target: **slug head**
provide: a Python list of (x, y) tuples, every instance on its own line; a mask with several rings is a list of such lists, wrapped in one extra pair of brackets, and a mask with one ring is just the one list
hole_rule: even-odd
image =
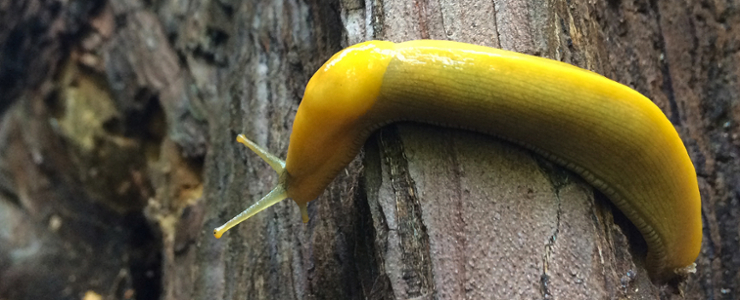
[(292, 198), (299, 206), (304, 224), (308, 222), (307, 203), (318, 197), (335, 176), (354, 158), (362, 145), (367, 129), (362, 122), (365, 115), (373, 106), (380, 93), (380, 88), (385, 70), (393, 56), (394, 43), (379, 41), (370, 41), (350, 47), (337, 53), (319, 69), (309, 81), (295, 118), (288, 151), (288, 159), (284, 162), (241, 135), (236, 140), (251, 149), (270, 165), (280, 175), (278, 185), (260, 200), (218, 228), (214, 229), (214, 236), (219, 239), (226, 231), (257, 213), (287, 198)]
[(290, 140), (286, 165), (288, 188), (287, 193), (297, 204), (302, 205), (317, 198), (342, 169), (354, 158), (364, 142), (367, 129), (366, 117), (379, 95), (382, 82), (386, 69), (394, 54), (394, 44), (390, 42), (370, 41), (353, 46), (337, 53), (316, 72), (307, 85), (303, 98), (296, 115)]

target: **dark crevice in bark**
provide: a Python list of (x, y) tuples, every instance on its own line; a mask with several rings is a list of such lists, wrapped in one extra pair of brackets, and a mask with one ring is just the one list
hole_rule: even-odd
[(552, 295), (550, 291), (549, 284), (550, 277), (549, 272), (549, 266), (552, 256), (556, 254), (554, 249), (558, 234), (560, 230), (561, 215), (562, 213), (561, 205), (561, 201), (558, 187), (555, 191), (556, 196), (557, 206), (557, 210), (555, 230), (547, 241), (547, 243), (545, 246), (543, 257), (543, 268), (541, 278), (541, 286), (543, 299), (552, 299)]
[(130, 229), (130, 237), (128, 242), (130, 247), (130, 256), (128, 267), (131, 271), (132, 285), (135, 291), (136, 299), (149, 300), (160, 299), (162, 288), (162, 252), (161, 235), (153, 224), (148, 221), (142, 213), (137, 212), (124, 218), (125, 226)]
[(683, 121), (681, 115), (675, 95), (672, 76), (670, 71), (670, 67), (667, 56), (668, 54), (665, 43), (665, 34), (661, 27), (661, 13), (656, 0), (650, 0), (650, 8), (655, 14), (658, 32), (657, 33), (658, 40), (656, 45), (661, 54), (660, 67), (663, 79), (662, 88), (669, 102), (670, 112), (669, 119), (674, 126), (682, 126)]
[(416, 185), (409, 174), (408, 163), (404, 153), (403, 144), (395, 126), (388, 126), (379, 134), (381, 145), (390, 173), (392, 188), (397, 199), (396, 203), (403, 204), (396, 207), (398, 226), (397, 230), (400, 238), (402, 255), (406, 269), (402, 270), (402, 277), (408, 288), (406, 295), (410, 297), (420, 297), (429, 295), (435, 289), (431, 271), (428, 234), (422, 220), (420, 200), (416, 193)]
[(550, 276), (549, 272), (550, 264), (555, 253), (555, 246), (561, 226), (562, 206), (562, 200), (560, 196), (561, 189), (570, 181), (567, 177), (572, 176), (576, 176), (544, 159), (535, 155), (537, 163), (542, 171), (546, 174), (552, 188), (553, 188), (557, 207), (556, 212), (555, 228), (550, 236), (547, 240), (542, 257), (543, 267), (540, 279), (540, 286), (543, 299), (552, 299), (553, 296), (550, 290)]
[[(368, 202), (366, 188), (366, 179), (363, 174), (361, 179), (354, 195), (354, 201), (357, 208), (356, 213), (356, 219), (354, 232), (362, 234), (354, 238), (354, 263), (361, 288), (361, 295), (357, 295), (364, 299), (394, 299), (393, 292), (390, 281), (384, 269), (384, 263), (383, 255), (386, 250), (383, 245), (375, 243), (379, 237), (377, 232), (373, 223), (371, 210)], [(381, 226), (381, 228), (387, 228), (387, 226)], [(374, 160), (378, 164), (381, 162)], [(365, 160), (366, 164), (370, 161)]]

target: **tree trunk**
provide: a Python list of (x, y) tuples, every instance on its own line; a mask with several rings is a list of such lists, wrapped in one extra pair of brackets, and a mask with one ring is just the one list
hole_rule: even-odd
[[(682, 299), (737, 299), (740, 294), (740, 125), (740, 68), (740, 2), (694, 1), (449, 1), (176, 1), (22, 1), (0, 0), (0, 173), (0, 299), (364, 299)], [(266, 194), (278, 180), (273, 170), (234, 139), (241, 132), (278, 155), (285, 158), (293, 119), (308, 79), (335, 51), (370, 38), (400, 42), (421, 38), (451, 40), (491, 46), (564, 61), (604, 75), (635, 89), (655, 101), (676, 126), (696, 167), (703, 200), (704, 242), (695, 273), (679, 284), (658, 286), (651, 283), (643, 266), (647, 249), (638, 231), (604, 197), (573, 174), (521, 148), (481, 134), (410, 123), (389, 125), (370, 137), (362, 153), (309, 208), (310, 222), (304, 226), (293, 202), (279, 203), (215, 240), (211, 230)]]

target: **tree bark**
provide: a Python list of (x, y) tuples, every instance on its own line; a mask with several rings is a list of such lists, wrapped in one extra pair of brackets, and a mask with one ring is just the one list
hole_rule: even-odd
[[(740, 293), (740, 160), (740, 83), (739, 2), (679, 1), (449, 1), (335, 1), (81, 1), (0, 1), (0, 145), (0, 299), (279, 299), (535, 299), (736, 299)], [(564, 61), (604, 75), (635, 89), (654, 101), (676, 126), (696, 167), (703, 200), (704, 242), (695, 273), (684, 282), (661, 286), (651, 283), (643, 266), (646, 249), (639, 232), (604, 197), (573, 174), (521, 148), (481, 134), (410, 123), (393, 124), (380, 130), (367, 141), (363, 152), (309, 207), (310, 222), (304, 225), (294, 204), (288, 200), (251, 218), (217, 241), (210, 231), (267, 193), (278, 180), (272, 169), (234, 140), (241, 132), (281, 157), (286, 156), (292, 121), (309, 77), (333, 54), (346, 46), (370, 39), (401, 41), (423, 38), (453, 40), (507, 49)]]

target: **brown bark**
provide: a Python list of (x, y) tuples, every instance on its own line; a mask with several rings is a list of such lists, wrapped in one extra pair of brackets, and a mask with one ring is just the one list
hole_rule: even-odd
[[(0, 224), (0, 299), (94, 299), (95, 293), (107, 299), (289, 299), (298, 298), (343, 299), (378, 298), (469, 299), (680, 299), (677, 290), (687, 299), (736, 299), (740, 293), (740, 184), (740, 120), (739, 95), (740, 3), (699, 1), (387, 1), (139, 1), (0, 1)], [(302, 225), (296, 206), (287, 200), (243, 223), (216, 241), (210, 230), (264, 195), (278, 179), (269, 167), (233, 140), (241, 132), (284, 158), (292, 121), (308, 78), (326, 59), (345, 46), (369, 39), (400, 41), (423, 38), (448, 39), (502, 48), (564, 61), (602, 74), (638, 90), (661, 106), (682, 136), (697, 169), (703, 199), (704, 243), (695, 274), (676, 286), (656, 286), (650, 282), (643, 267), (646, 247), (632, 225), (604, 198), (576, 176), (520, 148), (484, 135), (417, 124), (394, 124), (379, 131), (367, 143), (364, 151), (309, 209), (311, 222)]]

